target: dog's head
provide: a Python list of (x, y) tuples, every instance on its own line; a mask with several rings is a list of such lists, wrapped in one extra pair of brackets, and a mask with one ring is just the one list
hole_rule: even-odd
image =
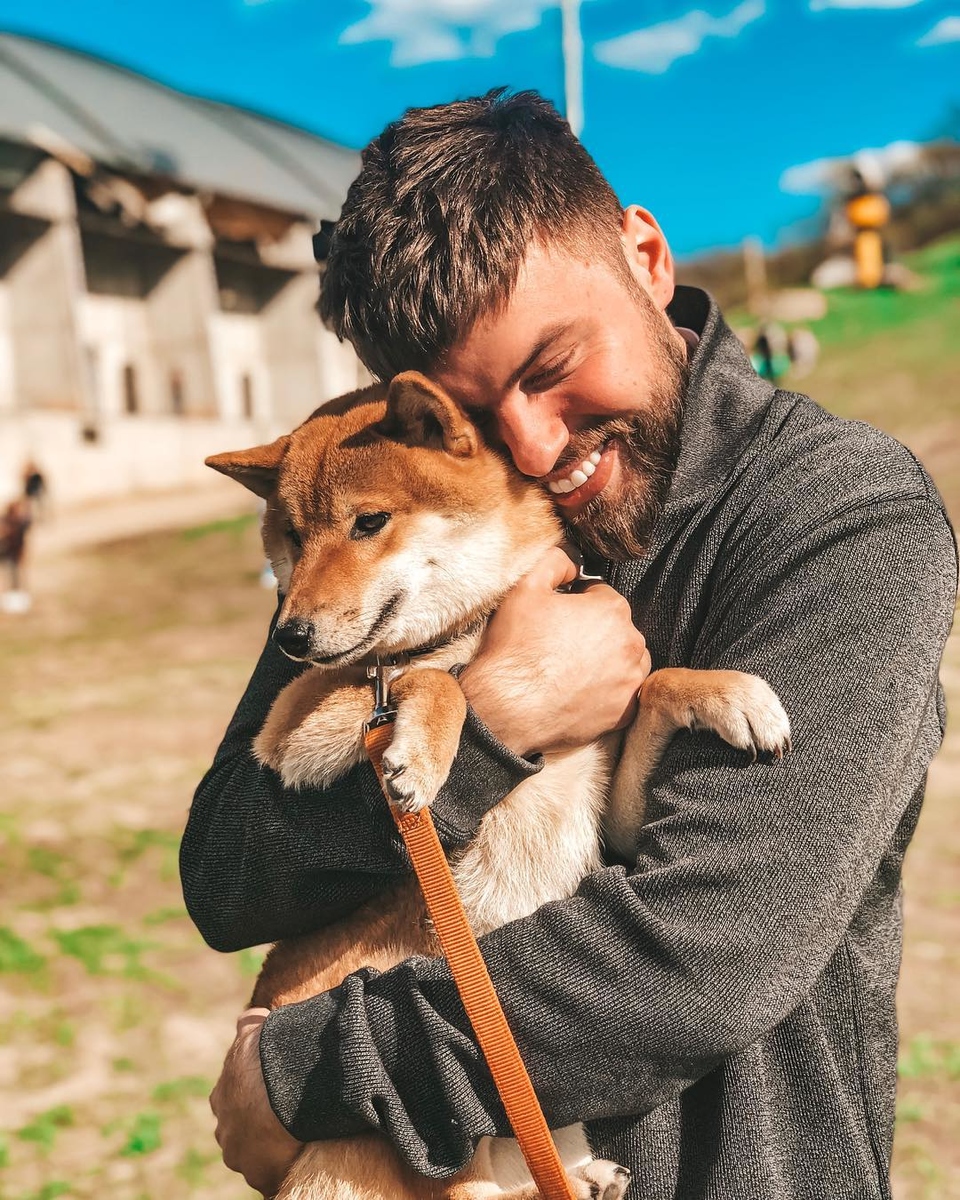
[(488, 611), (559, 537), (559, 523), (541, 486), (522, 478), (502, 456), (487, 447), (464, 412), (441, 390), (413, 371), (326, 405), (292, 433), (266, 446), (209, 457), (207, 464), (240, 482), (267, 501), (263, 527), (264, 545), (285, 596), (274, 637), (289, 657), (332, 668), (354, 663), (374, 653), (391, 654), (440, 641)]

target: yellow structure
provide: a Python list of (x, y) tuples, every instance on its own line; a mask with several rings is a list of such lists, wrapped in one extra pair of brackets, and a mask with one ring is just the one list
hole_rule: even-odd
[(867, 192), (851, 198), (846, 204), (845, 215), (855, 230), (854, 253), (857, 282), (862, 288), (871, 289), (878, 287), (883, 280), (884, 268), (883, 245), (881, 231), (888, 222), (890, 215), (890, 204), (884, 196), (875, 192)]

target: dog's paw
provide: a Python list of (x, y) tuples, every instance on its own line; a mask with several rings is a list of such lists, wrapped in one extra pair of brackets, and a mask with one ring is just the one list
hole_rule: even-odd
[(446, 776), (420, 747), (411, 743), (401, 734), (396, 734), (392, 742), (383, 755), (382, 764), (384, 786), (392, 804), (402, 813), (415, 813), (432, 804)]
[(733, 673), (734, 680), (693, 706), (692, 729), (713, 731), (730, 745), (749, 752), (755, 760), (759, 754), (769, 754), (779, 759), (791, 748), (790, 723), (779, 699), (770, 686), (761, 678), (743, 673)]
[(594, 1160), (572, 1173), (571, 1180), (576, 1200), (621, 1200), (629, 1186), (631, 1174), (628, 1169), (606, 1160)]

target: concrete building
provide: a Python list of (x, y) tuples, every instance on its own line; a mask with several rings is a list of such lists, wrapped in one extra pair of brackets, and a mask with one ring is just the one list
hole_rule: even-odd
[(142, 489), (167, 488), (205, 481), (204, 455), (267, 440), (294, 426), (325, 400), (367, 380), (352, 351), (323, 328), (314, 310), (318, 275), (310, 240), (321, 218), (335, 219), (350, 181), (359, 169), (359, 155), (303, 131), (235, 108), (179, 93), (136, 74), (69, 49), (18, 36), (0, 35), (0, 500), (18, 490), (23, 464), (33, 458), (49, 478), (57, 503), (66, 504)]

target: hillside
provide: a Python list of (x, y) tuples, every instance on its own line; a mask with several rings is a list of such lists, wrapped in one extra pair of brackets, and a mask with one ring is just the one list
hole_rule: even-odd
[[(821, 358), (814, 372), (800, 380), (784, 379), (783, 385), (807, 392), (825, 407), (841, 415), (865, 420), (896, 436), (918, 454), (935, 479), (946, 500), (955, 524), (960, 524), (960, 235), (951, 235), (903, 259), (924, 283), (916, 293), (840, 291), (828, 293), (828, 313), (821, 321), (808, 323), (820, 342)], [(735, 326), (746, 323), (736, 311), (730, 315)]]

